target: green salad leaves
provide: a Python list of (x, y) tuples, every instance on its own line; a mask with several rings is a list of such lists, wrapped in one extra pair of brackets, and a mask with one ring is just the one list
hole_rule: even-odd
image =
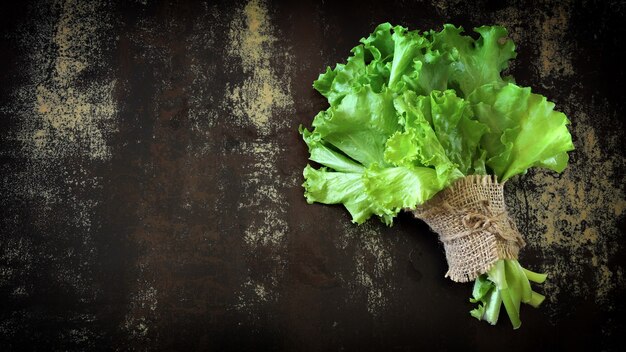
[(568, 120), (564, 114), (553, 110), (554, 104), (529, 89), (515, 85), (510, 77), (501, 77), (501, 72), (516, 55), (514, 43), (506, 38), (507, 30), (497, 26), (477, 28), (478, 40), (462, 35), (462, 29), (446, 24), (442, 31), (418, 32), (384, 23), (352, 50), (346, 64), (338, 64), (321, 75), (312, 86), (328, 99), (330, 107), (314, 117), (312, 131), (300, 128), (311, 155), (310, 159), (324, 166), (316, 170), (308, 165), (304, 172), (306, 196), (309, 203), (344, 203), (355, 223), (361, 223), (374, 214), (389, 225), (401, 209), (414, 207), (423, 203), (457, 179), (466, 175), (492, 173), (504, 181), (535, 166), (562, 172), (568, 161), (567, 151), (574, 149), (567, 127)]
[[(361, 223), (374, 215), (390, 226), (400, 210), (416, 208), (458, 179), (470, 174), (494, 174), (502, 182), (533, 167), (543, 167), (559, 172), (567, 166), (568, 152), (574, 148), (567, 126), (569, 122), (564, 114), (554, 110), (554, 104), (527, 88), (516, 85), (511, 77), (501, 76), (510, 60), (516, 57), (515, 46), (502, 26), (485, 26), (475, 29), (477, 39), (464, 35), (462, 28), (447, 24), (441, 31), (410, 31), (403, 27), (383, 23), (351, 50), (351, 55), (346, 62), (327, 69), (312, 86), (328, 100), (330, 107), (315, 116), (310, 130), (300, 126), (300, 132), (309, 149), (311, 160), (319, 164), (318, 168), (307, 165), (304, 171), (305, 197), (309, 203), (343, 204), (352, 216), (353, 222)], [(475, 301), (485, 303), (493, 292), (488, 284), (499, 284), (495, 274), (475, 290)], [(526, 301), (533, 299), (524, 291)]]

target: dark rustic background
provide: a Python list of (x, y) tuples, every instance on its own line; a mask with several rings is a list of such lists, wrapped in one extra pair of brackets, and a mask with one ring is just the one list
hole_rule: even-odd
[[(427, 348), (438, 350), (625, 350), (625, 216), (624, 89), (625, 3), (617, 1), (435, 1), (271, 2), (73, 1), (67, 0), (2, 5), (0, 49), (1, 198), (0, 241), (0, 351), (187, 350), (315, 350), (406, 351)], [(529, 244), (520, 257), (524, 266), (549, 273), (549, 281), (537, 289), (549, 297), (540, 309), (522, 307), (522, 327), (514, 332), (504, 314), (495, 328), (469, 317), (471, 284), (456, 284), (444, 278), (446, 266), (442, 248), (423, 223), (402, 214), (390, 229), (373, 220), (359, 227), (352, 224), (341, 206), (306, 205), (301, 186), (307, 152), (297, 133), (298, 124), (307, 124), (327, 104), (310, 86), (324, 67), (346, 60), (350, 48), (384, 20), (424, 31), (451, 22), (469, 29), (484, 24), (506, 25), (520, 52), (510, 70), (517, 82), (545, 95), (570, 117), (576, 146), (570, 167), (561, 175), (536, 170), (507, 184), (507, 201)]]

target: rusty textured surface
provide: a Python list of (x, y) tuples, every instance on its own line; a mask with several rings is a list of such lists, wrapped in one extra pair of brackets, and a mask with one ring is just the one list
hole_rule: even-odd
[[(300, 1), (199, 2), (50, 0), (16, 4), (4, 9), (0, 43), (1, 204), (0, 241), (0, 350), (123, 350), (415, 350), (421, 348), (487, 350), (623, 350), (625, 329), (624, 236), (626, 224), (624, 104), (621, 85), (626, 71), (616, 48), (624, 47), (626, 5), (619, 1), (521, 1), (355, 2), (347, 3)], [(310, 84), (325, 67), (344, 60), (358, 40), (384, 20), (417, 29), (439, 28), (445, 21), (469, 27), (495, 23), (507, 26), (520, 54), (510, 69), (519, 82), (546, 96), (571, 118), (575, 146), (570, 167), (562, 176), (536, 170), (507, 184), (507, 201), (529, 243), (520, 260), (529, 267), (549, 273), (550, 279), (541, 289), (549, 298), (539, 310), (522, 307), (522, 329), (513, 332), (504, 317), (495, 328), (469, 317), (471, 284), (455, 284), (443, 277), (446, 267), (441, 245), (423, 224), (403, 214), (391, 229), (373, 220), (357, 228), (340, 206), (306, 205), (300, 185), (307, 152), (297, 133), (298, 124), (308, 124), (325, 103)]]

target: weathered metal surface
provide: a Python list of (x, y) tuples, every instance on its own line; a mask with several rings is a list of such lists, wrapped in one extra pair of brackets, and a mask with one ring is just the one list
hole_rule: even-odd
[[(415, 350), (421, 348), (487, 350), (624, 350), (624, 278), (625, 186), (624, 109), (621, 86), (625, 70), (617, 49), (624, 46), (623, 2), (496, 2), (482, 1), (317, 3), (313, 2), (251, 2), (81, 1), (38, 1), (3, 9), (0, 49), (0, 121), (2, 125), (0, 255), (0, 342), (1, 350)], [(549, 280), (541, 289), (549, 298), (540, 309), (522, 307), (522, 329), (513, 332), (504, 316), (495, 328), (469, 317), (471, 284), (455, 284), (443, 277), (446, 267), (441, 245), (422, 223), (403, 214), (390, 229), (373, 220), (359, 227), (350, 223), (347, 212), (339, 206), (306, 205), (300, 184), (307, 153), (296, 131), (299, 124), (307, 125), (326, 102), (311, 89), (311, 83), (325, 67), (344, 60), (359, 39), (384, 20), (418, 29), (438, 28), (448, 21), (468, 28), (495, 23), (507, 26), (520, 54), (510, 69), (519, 83), (547, 96), (570, 117), (576, 146), (571, 165), (562, 175), (537, 170), (507, 183), (507, 201), (529, 243), (520, 259), (531, 268), (549, 273)]]

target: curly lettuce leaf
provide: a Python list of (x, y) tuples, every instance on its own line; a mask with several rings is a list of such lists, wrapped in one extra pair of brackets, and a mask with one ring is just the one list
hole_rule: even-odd
[(386, 225), (391, 225), (393, 219), (400, 210), (407, 208), (413, 208), (418, 204), (422, 204), (444, 188), (440, 178), (435, 170), (427, 167), (409, 166), (403, 166), (384, 168), (374, 166), (364, 172), (364, 180), (367, 193), (375, 205), (378, 214)]
[(390, 31), (392, 27), (387, 23), (379, 25), (369, 37), (361, 39), (362, 44), (355, 47), (351, 50), (352, 55), (347, 60), (346, 64), (337, 64), (334, 69), (327, 67), (325, 73), (319, 75), (318, 79), (314, 81), (313, 87), (326, 98), (331, 106), (337, 105), (346, 95), (367, 85), (375, 92), (380, 92), (388, 85), (394, 48), (394, 42)]
[[(314, 131), (300, 127), (300, 131), (309, 149), (310, 159), (326, 167), (318, 170), (308, 166), (305, 171), (305, 193), (308, 201), (330, 204), (343, 203), (351, 214), (355, 222), (360, 223), (373, 214), (378, 215), (386, 224), (391, 224), (393, 218), (402, 208), (413, 208), (429, 199), (455, 179), (463, 176), (448, 158), (435, 133), (421, 111), (409, 101), (403, 103), (408, 112), (411, 125), (403, 134), (398, 114), (407, 114), (406, 110), (396, 111), (394, 95), (388, 89), (380, 93), (373, 92), (368, 85), (347, 94), (338, 105), (318, 114), (313, 121)], [(394, 147), (399, 155), (407, 154), (402, 143), (411, 149), (413, 144), (417, 149), (415, 162), (401, 162), (393, 158)]]
[(388, 140), (385, 152), (385, 160), (396, 165), (414, 160), (418, 161), (423, 165), (432, 166), (443, 172), (454, 169), (457, 175), (453, 177), (475, 173), (485, 174), (484, 162), (485, 154), (480, 145), (481, 138), (488, 130), (487, 126), (474, 119), (472, 110), (467, 102), (461, 98), (457, 97), (453, 90), (442, 91), (432, 91), (428, 96), (420, 96), (409, 90), (394, 100), (394, 106), (401, 114), (400, 122), (405, 128), (404, 132), (395, 134)]
[(481, 139), (488, 130), (486, 125), (474, 119), (473, 113), (468, 102), (457, 96), (454, 90), (434, 91), (427, 97), (419, 97), (421, 107), (426, 119), (430, 121), (441, 145), (448, 157), (464, 175), (473, 174), (485, 174), (484, 168), (474, 166), (481, 165), (484, 157), (480, 144)]
[(347, 59), (347, 64), (336, 64), (334, 71), (328, 67), (325, 73), (321, 74), (317, 80), (313, 84), (314, 88), (321, 94), (328, 99), (331, 106), (340, 102), (346, 94), (350, 93), (354, 88), (366, 84), (364, 51), (362, 46), (357, 46), (350, 51), (354, 54)]
[(394, 51), (390, 74), (388, 86), (394, 89), (398, 84), (402, 82), (402, 77), (414, 70), (414, 62), (420, 53), (421, 50), (429, 46), (431, 44), (417, 31), (409, 31), (405, 28), (401, 26), (396, 26), (392, 36), (394, 43)]
[[(433, 33), (433, 48), (438, 50), (451, 52), (456, 59), (451, 65), (450, 79), (459, 85), (458, 95), (466, 97), (479, 87), (485, 84), (504, 81), (500, 72), (508, 67), (508, 61), (516, 57), (515, 46), (512, 40), (507, 38), (508, 33), (505, 28), (498, 26), (484, 26), (474, 29), (481, 37), (477, 40), (462, 34), (464, 28), (446, 24), (441, 32)], [(507, 77), (507, 81), (512, 79)]]
[(510, 84), (490, 84), (482, 86), (470, 95), (469, 100), (479, 121), (488, 126), (490, 130), (483, 139), (483, 145), (487, 153), (487, 164), (501, 181), (505, 181), (513, 176), (524, 173), (531, 167), (544, 167), (559, 172), (563, 171), (568, 161), (567, 152), (574, 149), (570, 133), (567, 128), (569, 121), (563, 113), (554, 110), (554, 103), (550, 102), (543, 96), (531, 92), (530, 88), (524, 88)]
[(392, 61), (395, 44), (392, 35), (392, 30), (394, 27), (389, 23), (382, 23), (376, 27), (372, 33), (367, 38), (363, 38), (359, 41), (364, 45), (364, 47), (370, 54), (373, 60), (384, 63)]
[(383, 156), (386, 139), (398, 129), (398, 122), (395, 109), (393, 107), (393, 94), (386, 90), (380, 93), (374, 92), (370, 86), (364, 86), (359, 89), (347, 94), (338, 105), (320, 113), (315, 117), (312, 124), (320, 138), (360, 163), (367, 167), (374, 163), (386, 165)]
[(308, 147), (310, 155), (309, 159), (327, 167), (331, 168), (337, 171), (351, 173), (360, 173), (364, 172), (365, 167), (351, 159), (322, 140), (319, 133), (313, 133), (300, 126), (299, 132), (302, 134), (304, 140)]
[(379, 216), (382, 221), (388, 225), (392, 224), (394, 218), (401, 209), (413, 207), (429, 199), (442, 189), (438, 181), (438, 177), (434, 169), (425, 167), (405, 166), (382, 168), (375, 165), (357, 172), (345, 172), (333, 171), (326, 168), (315, 169), (308, 164), (304, 171), (305, 182), (303, 185), (305, 189), (305, 196), (308, 203), (318, 202), (328, 204), (343, 204), (352, 216), (352, 221), (360, 224), (373, 215)]
[[(399, 112), (404, 115), (403, 119), (406, 123), (404, 127), (404, 133), (396, 132), (388, 142), (388, 149), (386, 152), (386, 157), (397, 164), (397, 158), (401, 156), (399, 152), (389, 148), (394, 146), (396, 140), (406, 139), (416, 146), (418, 160), (422, 165), (429, 166), (436, 168), (444, 166), (455, 167), (449, 159), (444, 149), (431, 125), (425, 116), (421, 102), (423, 97), (416, 96), (414, 92), (409, 91), (394, 100), (394, 105)], [(425, 113), (429, 114), (430, 110)]]
[(443, 91), (448, 88), (448, 83), (452, 69), (451, 65), (456, 59), (450, 52), (434, 50), (432, 48), (428, 48), (422, 57), (414, 62), (415, 72), (413, 75), (407, 75), (404, 79), (416, 93), (423, 95), (427, 95), (434, 90)]
[(305, 198), (309, 204), (316, 202), (327, 204), (343, 204), (352, 216), (352, 221), (358, 223), (362, 223), (375, 213), (374, 204), (369, 198), (365, 190), (365, 185), (363, 179), (363, 173), (337, 172), (332, 171), (325, 168), (315, 169), (307, 164), (303, 173), (305, 180), (304, 186), (305, 190)]
[(393, 58), (390, 69), (388, 86), (397, 93), (401, 93), (407, 90), (415, 91), (419, 95), (427, 95), (434, 90), (446, 90), (452, 66), (451, 65), (457, 58), (448, 51), (434, 50), (428, 33), (421, 34), (417, 31), (408, 31), (405, 27), (395, 26), (391, 38), (394, 47)]

